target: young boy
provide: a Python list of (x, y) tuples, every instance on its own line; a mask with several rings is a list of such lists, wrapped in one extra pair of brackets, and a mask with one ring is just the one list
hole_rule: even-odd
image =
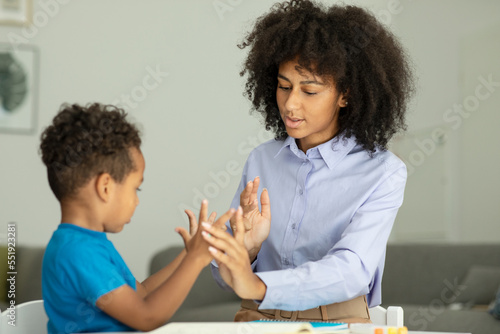
[[(143, 180), (145, 161), (140, 149), (141, 139), (135, 126), (127, 122), (125, 112), (115, 107), (93, 104), (86, 107), (75, 105), (65, 105), (42, 135), (40, 148), (43, 161), (47, 168), (49, 184), (61, 207), (61, 223), (48, 244), (43, 261), (42, 282), (44, 305), (49, 318), (48, 333), (100, 332), (109, 331), (152, 330), (164, 324), (174, 313), (182, 303), (203, 267), (209, 264), (212, 259), (193, 213), (188, 211), (192, 235), (182, 228), (175, 229), (184, 239), (186, 248), (173, 262), (141, 283), (136, 280), (111, 242), (107, 239), (106, 232), (117, 233), (129, 222), (139, 202), (137, 193)], [(200, 211), (199, 222), (214, 222), (214, 214), (207, 218), (207, 202), (203, 200)], [(236, 212), (230, 209), (213, 224), (221, 227)]]

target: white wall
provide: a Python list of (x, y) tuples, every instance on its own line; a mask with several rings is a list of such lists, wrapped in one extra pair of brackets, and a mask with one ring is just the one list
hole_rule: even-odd
[[(244, 81), (237, 75), (246, 52), (235, 47), (255, 18), (265, 12), (276, 0), (193, 0), (189, 1), (159, 0), (77, 0), (65, 1), (35, 0), (35, 33), (26, 40), (40, 49), (40, 69), (38, 123), (35, 135), (0, 135), (0, 228), (13, 221), (18, 223), (18, 245), (45, 245), (60, 220), (58, 205), (47, 184), (44, 168), (37, 153), (40, 132), (49, 124), (62, 102), (126, 102), (121, 96), (137, 93), (149, 71), (156, 70), (169, 74), (134, 107), (125, 105), (133, 119), (142, 125), (146, 169), (141, 202), (130, 224), (119, 234), (110, 237), (139, 280), (145, 277), (149, 260), (154, 252), (168, 245), (183, 243), (173, 229), (177, 226), (187, 226), (187, 220), (181, 212), (184, 206), (199, 206), (200, 193), (209, 198), (211, 209), (222, 212), (227, 209), (239, 181), (239, 173), (251, 148), (271, 136), (265, 133), (258, 117), (249, 115), (249, 103), (242, 95)], [(442, 112), (462, 98), (459, 74), (459, 42), (462, 35), (497, 20), (500, 3), (484, 0), (475, 2), (443, 0), (438, 2), (430, 1), (345, 1), (367, 6), (382, 19), (389, 23), (405, 44), (414, 60), (420, 77), (418, 94), (410, 119), (410, 132), (442, 124)], [(0, 27), (0, 41), (9, 42), (9, 35), (27, 36), (21, 27)], [(452, 207), (458, 200), (452, 199), (442, 216), (453, 215)], [(213, 4), (226, 4), (227, 11), (218, 13)], [(407, 215), (410, 226), (418, 222), (418, 217)], [(401, 210), (415, 209), (415, 204), (410, 203)]]
[[(414, 61), (418, 78), (418, 91), (414, 101), (414, 107), (409, 116), (409, 130), (407, 134), (395, 141), (394, 150), (406, 160), (410, 173), (405, 194), (406, 198), (398, 216), (392, 237), (396, 241), (407, 241), (496, 242), (500, 241), (500, 198), (498, 192), (500, 181), (497, 172), (500, 166), (500, 154), (496, 153), (499, 140), (494, 131), (499, 125), (500, 88), (495, 86), (493, 92), (483, 91), (486, 87), (480, 88), (480, 94), (489, 93), (488, 99), (480, 100), (477, 107), (467, 104), (476, 93), (476, 87), (482, 85), (479, 78), (491, 75), (496, 83), (500, 82), (500, 63), (497, 56), (500, 51), (500, 1), (472, 1), (434, 0), (408, 1), (401, 0), (402, 12), (394, 18), (394, 30), (402, 39)], [(441, 130), (445, 133), (442, 142), (435, 141), (432, 136)], [(456, 111), (456, 106), (462, 107), (465, 116)]]

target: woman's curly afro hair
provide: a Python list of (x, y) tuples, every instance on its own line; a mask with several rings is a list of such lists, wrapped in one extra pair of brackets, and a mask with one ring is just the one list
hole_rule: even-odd
[(308, 0), (294, 0), (274, 5), (269, 12), (258, 19), (253, 29), (239, 46), (240, 48), (251, 47), (240, 75), (247, 75), (245, 94), (253, 104), (252, 110), (258, 111), (264, 116), (266, 129), (274, 131), (276, 139), (281, 140), (287, 137), (285, 126), (280, 116), (276, 100), (277, 78), (280, 63), (298, 58), (298, 63), (310, 72), (321, 77), (333, 78), (336, 90), (347, 95), (348, 105), (339, 112), (339, 133), (343, 133), (347, 138), (354, 136), (359, 144), (367, 151), (374, 152), (377, 148), (385, 150), (391, 137), (400, 130), (405, 130), (405, 113), (408, 101), (413, 92), (413, 81), (411, 68), (404, 50), (394, 36), (366, 10), (353, 6), (342, 6), (334, 5), (328, 8)]
[(60, 200), (73, 195), (78, 189), (86, 184), (90, 179), (103, 173), (109, 173), (115, 181), (122, 182), (128, 174), (136, 168), (128, 150), (133, 147), (140, 149), (141, 141), (138, 129), (126, 120), (126, 114), (123, 110), (110, 105), (105, 105), (94, 103), (84, 107), (76, 104), (72, 105), (63, 105), (50, 126), (45, 129), (41, 135), (41, 142), (40, 149), (42, 160), (47, 168), (49, 184), (56, 198)]

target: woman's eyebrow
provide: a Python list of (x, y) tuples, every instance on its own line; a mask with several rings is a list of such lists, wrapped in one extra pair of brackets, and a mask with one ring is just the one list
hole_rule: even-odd
[[(320, 85), (324, 86), (326, 84), (321, 82), (320, 82), (316, 80), (305, 80), (307, 81), (302, 81), (299, 83), (304, 85), (313, 84)], [(290, 83), (292, 82), (286, 77), (281, 74), (278, 74), (278, 78), (282, 79)]]
[(286, 77), (281, 74), (278, 74), (278, 78), (282, 79), (290, 83), (292, 82)]
[(312, 84), (320, 85), (324, 85), (326, 84), (315, 80), (308, 80), (306, 81), (301, 81), (300, 84), (305, 84), (303, 85)]

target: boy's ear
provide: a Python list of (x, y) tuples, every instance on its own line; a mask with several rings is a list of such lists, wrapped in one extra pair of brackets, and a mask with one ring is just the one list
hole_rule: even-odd
[(114, 188), (115, 184), (115, 182), (111, 176), (107, 173), (103, 173), (97, 177), (95, 184), (96, 188), (96, 191), (100, 199), (105, 202), (108, 202), (111, 196), (113, 188)]

